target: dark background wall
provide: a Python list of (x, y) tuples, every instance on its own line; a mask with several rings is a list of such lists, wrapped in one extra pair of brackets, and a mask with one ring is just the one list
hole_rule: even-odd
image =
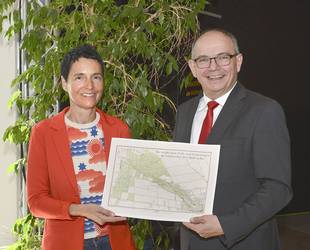
[[(286, 213), (310, 211), (310, 200), (308, 194), (310, 190), (310, 166), (308, 156), (310, 156), (309, 143), (310, 135), (309, 131), (310, 127), (309, 117), (310, 113), (310, 55), (309, 51), (310, 41), (310, 1), (306, 0), (213, 0), (205, 10), (221, 15), (221, 19), (202, 14), (200, 20), (201, 28), (220, 27), (230, 30), (239, 40), (240, 49), (244, 56), (244, 60), (239, 79), (246, 87), (277, 100), (284, 108), (286, 115), (291, 138), (292, 152), (292, 183), (294, 191), (294, 198), (281, 213)], [(177, 100), (183, 101), (182, 97)]]

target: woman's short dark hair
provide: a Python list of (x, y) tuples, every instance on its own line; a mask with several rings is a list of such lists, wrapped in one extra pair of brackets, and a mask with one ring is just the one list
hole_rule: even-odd
[(94, 59), (100, 64), (103, 75), (104, 65), (102, 58), (95, 48), (95, 47), (91, 45), (85, 44), (86, 45), (81, 45), (77, 47), (70, 50), (64, 57), (61, 64), (61, 76), (67, 81), (70, 69), (71, 69), (72, 64), (81, 58)]

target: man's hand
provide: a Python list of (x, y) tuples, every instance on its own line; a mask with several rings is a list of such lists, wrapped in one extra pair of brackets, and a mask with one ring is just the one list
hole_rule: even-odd
[(115, 216), (116, 215), (112, 212), (98, 205), (92, 204), (71, 204), (69, 208), (69, 214), (72, 216), (82, 216), (87, 218), (95, 222), (100, 225), (102, 225), (108, 222), (112, 223), (126, 220), (126, 218), (125, 217), (121, 217)]
[(224, 233), (217, 216), (213, 215), (202, 215), (204, 216), (195, 217), (191, 218), (190, 222), (184, 222), (183, 224), (188, 228), (194, 231), (202, 237), (204, 238), (208, 238), (223, 235)]

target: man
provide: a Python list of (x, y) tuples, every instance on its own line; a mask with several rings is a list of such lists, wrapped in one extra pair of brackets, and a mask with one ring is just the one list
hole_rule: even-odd
[[(190, 223), (184, 223), (181, 227), (181, 249), (204, 250), (219, 250), (223, 249), (242, 250), (281, 250), (276, 222), (273, 216), (288, 203), (292, 196), (292, 191), (290, 185), (290, 142), (283, 111), (278, 102), (247, 89), (238, 82), (237, 77), (242, 65), (243, 57), (239, 51), (236, 38), (230, 33), (224, 30), (216, 29), (211, 29), (202, 34), (195, 42), (192, 49), (192, 56), (188, 63), (192, 73), (202, 86), (203, 94), (188, 101), (180, 106), (178, 110), (174, 135), (175, 141), (182, 142), (216, 144), (221, 145), (216, 191), (214, 201), (213, 214), (192, 218)], [(203, 125), (210, 101), (216, 101), (215, 106), (209, 108), (213, 116), (213, 127), (207, 138), (202, 138)]]

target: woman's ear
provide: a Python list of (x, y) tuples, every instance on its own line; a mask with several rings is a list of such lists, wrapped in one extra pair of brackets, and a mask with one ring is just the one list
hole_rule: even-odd
[(63, 78), (65, 77), (61, 76), (61, 81), (63, 90), (67, 92), (67, 81)]

